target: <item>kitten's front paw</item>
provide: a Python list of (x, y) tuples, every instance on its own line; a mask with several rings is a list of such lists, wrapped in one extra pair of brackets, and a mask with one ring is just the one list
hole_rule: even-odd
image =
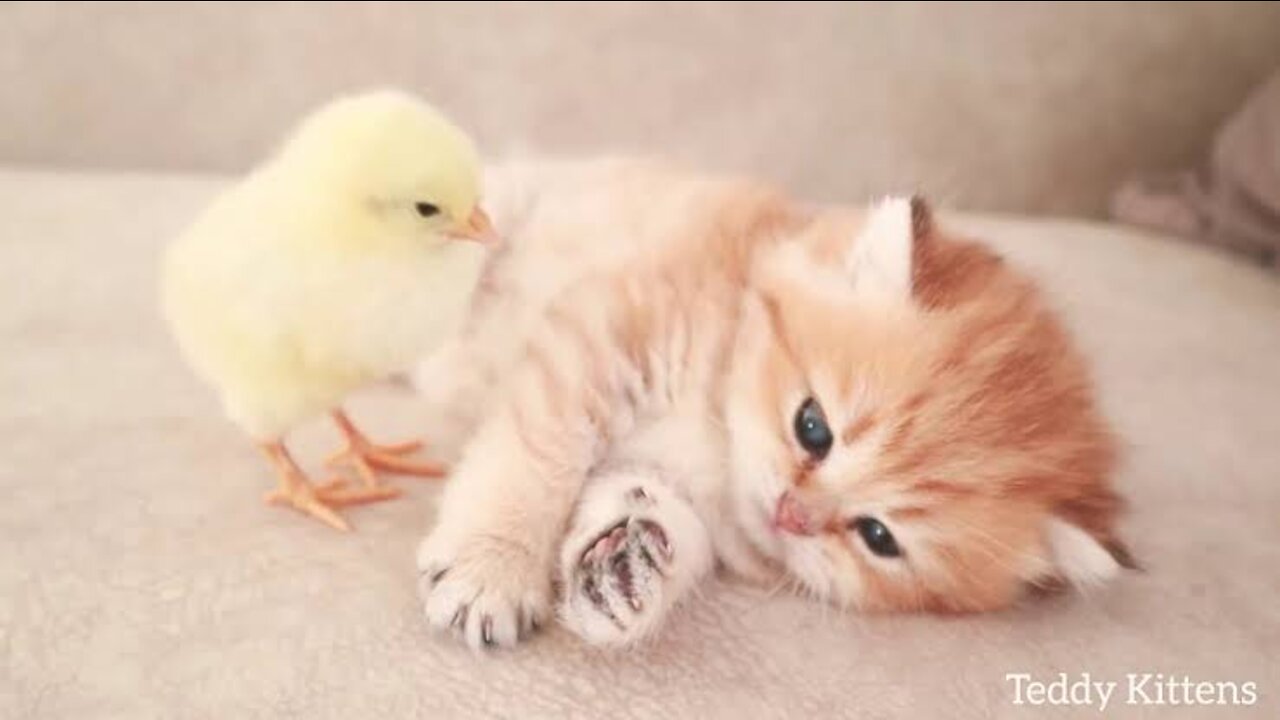
[(666, 531), (655, 521), (631, 516), (606, 529), (579, 553), (575, 563), (566, 563), (565, 595), (562, 610), (563, 621), (571, 630), (589, 642), (602, 645), (621, 645), (633, 642), (645, 636), (660, 622), (667, 603), (663, 595), (664, 580), (672, 568), (673, 550)]
[(419, 588), (428, 622), (433, 629), (450, 631), (460, 636), (474, 649), (498, 646), (512, 647), (545, 620), (549, 608), (550, 586), (549, 571), (536, 562), (533, 553), (517, 542), (485, 536), (459, 539), (437, 530), (421, 544), (418, 555)]

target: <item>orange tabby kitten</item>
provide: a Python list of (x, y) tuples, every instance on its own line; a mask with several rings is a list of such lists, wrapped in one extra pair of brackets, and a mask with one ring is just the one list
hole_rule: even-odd
[(813, 595), (848, 608), (879, 611), (981, 611), (1009, 606), (1033, 585), (1101, 582), (1114, 574), (1125, 556), (1114, 529), (1120, 502), (1111, 485), (1113, 442), (1094, 405), (1084, 363), (1032, 284), (987, 250), (940, 231), (921, 202), (893, 199), (864, 210), (802, 208), (769, 188), (749, 181), (701, 177), (643, 162), (599, 162), (503, 168), (492, 175), (487, 201), (511, 247), (493, 268), (466, 336), (422, 367), (420, 389), (469, 437), (440, 507), (438, 524), (419, 549), (421, 585), (429, 624), (457, 632), (474, 647), (513, 644), (557, 606), (559, 620), (591, 643), (624, 644), (645, 637), (715, 564), (755, 581), (795, 580)]

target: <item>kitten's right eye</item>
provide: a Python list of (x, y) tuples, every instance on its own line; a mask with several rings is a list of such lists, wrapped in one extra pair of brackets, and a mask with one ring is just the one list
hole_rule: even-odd
[(824, 414), (820, 405), (814, 398), (810, 397), (805, 400), (798, 409), (793, 422), (793, 429), (796, 439), (809, 455), (818, 460), (824, 459), (833, 444), (833, 437)]
[(888, 558), (899, 557), (902, 553), (892, 533), (879, 521), (874, 518), (866, 516), (859, 516), (850, 523), (851, 528), (857, 532), (871, 552), (878, 556)]

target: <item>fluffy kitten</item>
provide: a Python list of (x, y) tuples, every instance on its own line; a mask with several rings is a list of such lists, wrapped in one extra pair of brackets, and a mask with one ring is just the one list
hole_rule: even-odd
[(417, 554), (426, 613), (432, 627), (457, 631), (472, 647), (513, 644), (558, 605), (559, 620), (590, 643), (625, 645), (655, 631), (671, 608), (718, 563), (737, 575), (764, 582), (791, 578), (813, 594), (843, 607), (880, 611), (980, 611), (1008, 606), (1035, 584), (1102, 582), (1126, 557), (1113, 532), (1120, 501), (1110, 486), (1114, 444), (1094, 405), (1083, 362), (1032, 284), (985, 249), (937, 230), (921, 202), (891, 199), (866, 210), (801, 208), (770, 188), (745, 180), (701, 177), (643, 162), (601, 162), (508, 168), (492, 173), (486, 201), (512, 246), (493, 268), (468, 334), (420, 369), (418, 385), (468, 438), (440, 506), (437, 524)]

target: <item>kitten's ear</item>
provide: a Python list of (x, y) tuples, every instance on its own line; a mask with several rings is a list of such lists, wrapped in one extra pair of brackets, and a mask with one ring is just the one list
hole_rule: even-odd
[(910, 199), (913, 239), (917, 243), (933, 232), (934, 224), (932, 210), (927, 202), (919, 195), (913, 195)]
[(909, 300), (912, 289), (914, 246), (917, 237), (929, 231), (932, 221), (927, 206), (920, 198), (893, 197), (883, 200), (871, 209), (863, 226), (846, 256), (845, 269), (859, 295), (882, 300)]
[(1076, 587), (1090, 587), (1104, 584), (1118, 575), (1121, 569), (1138, 569), (1137, 565), (1125, 547), (1117, 541), (1102, 541), (1070, 522), (1054, 517), (1049, 520), (1046, 530), (1047, 540), (1054, 569), (1058, 577)]

